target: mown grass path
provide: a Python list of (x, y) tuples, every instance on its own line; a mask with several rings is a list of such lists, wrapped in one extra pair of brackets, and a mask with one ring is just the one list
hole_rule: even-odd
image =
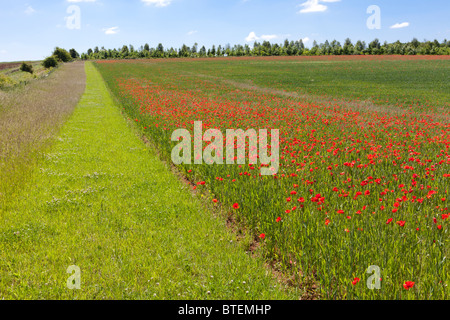
[[(62, 129), (59, 140), (34, 173), (32, 180), (21, 195), (8, 205), (8, 210), (0, 213), (0, 299), (246, 299), (297, 299), (299, 294), (285, 289), (274, 279), (261, 260), (250, 257), (240, 245), (222, 221), (204, 210), (200, 203), (157, 157), (155, 153), (147, 148), (131, 129), (113, 101), (100, 75), (91, 63), (86, 63), (87, 84), (86, 91), (72, 116)], [(81, 269), (81, 290), (67, 289), (67, 268), (74, 265)]]

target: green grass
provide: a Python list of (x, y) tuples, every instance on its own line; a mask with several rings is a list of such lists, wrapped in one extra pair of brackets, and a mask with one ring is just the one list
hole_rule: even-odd
[(327, 59), (322, 57), (317, 57), (307, 60), (301, 58), (295, 59), (272, 58), (262, 59), (207, 59), (178, 62), (174, 60), (164, 64), (164, 70), (180, 73), (202, 74), (239, 82), (251, 83), (258, 86), (295, 92), (302, 95), (319, 96), (325, 96), (335, 98), (369, 100), (381, 105), (417, 105), (429, 107), (450, 106), (450, 92), (450, 64), (447, 57), (429, 61), (425, 56), (421, 60), (409, 61), (401, 57), (397, 58), (387, 57), (380, 60), (360, 60), (349, 57), (336, 60), (314, 61), (314, 59)]
[[(111, 98), (101, 77), (91, 63), (86, 63), (87, 88), (73, 115), (63, 128), (58, 142), (42, 161), (24, 191), (0, 213), (0, 299), (297, 299), (300, 292), (285, 290), (272, 276), (261, 260), (246, 254), (242, 244), (236, 241), (236, 236), (226, 228), (224, 220), (215, 217), (204, 209), (201, 204), (158, 158), (154, 151), (148, 149), (132, 130)], [(75, 265), (81, 268), (81, 290), (70, 290), (66, 288), (67, 267)]]

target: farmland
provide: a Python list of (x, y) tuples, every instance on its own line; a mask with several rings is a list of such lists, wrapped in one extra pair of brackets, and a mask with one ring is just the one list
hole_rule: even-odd
[(40, 79), (46, 77), (52, 70), (43, 67), (41, 61), (36, 61), (32, 62), (28, 62), (33, 68), (33, 74), (19, 70), (22, 63), (17, 62), (5, 63), (0, 63), (0, 89), (10, 89), (15, 87), (18, 85), (25, 85), (31, 81), (36, 79)]
[[(324, 57), (144, 60), (128, 61), (101, 61), (95, 64), (124, 113), (159, 151), (161, 159), (171, 163), (171, 153), (176, 143), (171, 141), (172, 132), (182, 127), (193, 133), (194, 121), (202, 121), (204, 129), (280, 129), (280, 169), (274, 176), (259, 176), (260, 163), (253, 165), (181, 165), (177, 167), (192, 184), (192, 188), (203, 193), (208, 201), (230, 212), (230, 219), (254, 236), (265, 257), (276, 268), (293, 277), (293, 283), (316, 283), (316, 295), (324, 299), (448, 299), (449, 214), (448, 210), (450, 125), (449, 121), (450, 83), (450, 63), (448, 57)], [(372, 265), (381, 269), (379, 290), (369, 290), (365, 283), (372, 274), (365, 273)]]
[[(26, 91), (8, 92), (5, 99), (0, 101), (6, 111), (0, 114), (0, 128), (9, 134), (0, 141), (2, 192), (5, 196), (0, 203), (0, 300), (81, 299), (152, 299), (156, 300), (193, 299), (283, 299), (294, 300), (304, 295), (303, 290), (288, 287), (274, 278), (262, 259), (253, 258), (248, 249), (252, 242), (251, 236), (241, 234), (238, 241), (219, 214), (212, 214), (186, 187), (158, 158), (154, 150), (143, 144), (136, 134), (134, 126), (126, 121), (110, 95), (97, 70), (89, 63), (70, 63), (59, 68), (47, 78), (26, 86)], [(79, 266), (81, 275), (79, 291), (67, 288), (69, 266)], [(86, 89), (80, 100), (84, 85), (84, 72), (86, 68)]]

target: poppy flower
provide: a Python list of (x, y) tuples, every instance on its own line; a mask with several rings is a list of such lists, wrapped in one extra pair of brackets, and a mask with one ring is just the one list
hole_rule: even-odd
[(414, 287), (415, 283), (415, 282), (410, 281), (406, 281), (404, 285), (402, 286), (407, 290), (408, 290)]
[(396, 222), (400, 227), (404, 227), (406, 222), (404, 221), (398, 221)]
[(259, 238), (264, 239), (265, 239), (266, 236), (263, 232), (259, 237)]
[(281, 217), (278, 217), (276, 220), (277, 224), (278, 223), (282, 220)]
[(239, 204), (238, 203), (234, 203), (233, 206), (234, 209), (239, 209)]
[(352, 285), (356, 285), (359, 281), (360, 283), (360, 279), (356, 277), (357, 278), (354, 278), (353, 282), (352, 280)]

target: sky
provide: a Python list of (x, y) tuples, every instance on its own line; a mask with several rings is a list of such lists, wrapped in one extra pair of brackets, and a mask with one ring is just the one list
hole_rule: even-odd
[(196, 43), (207, 48), (220, 45), (248, 44), (252, 47), (254, 42), (268, 40), (273, 43), (283, 43), (285, 39), (294, 40), (302, 39), (308, 48), (315, 40), (319, 43), (336, 39), (342, 43), (349, 37), (354, 43), (358, 40), (369, 42), (377, 38), (382, 42), (409, 41), (415, 37), (421, 41), (450, 39), (450, 1), (446, 0), (257, 0), (49, 0), (0, 0), (0, 61), (40, 60), (51, 54), (56, 46), (68, 49), (75, 48), (80, 54), (96, 46), (110, 49), (132, 44), (137, 49), (146, 43), (153, 47), (161, 43), (166, 47), (180, 48), (184, 44), (191, 47)]

